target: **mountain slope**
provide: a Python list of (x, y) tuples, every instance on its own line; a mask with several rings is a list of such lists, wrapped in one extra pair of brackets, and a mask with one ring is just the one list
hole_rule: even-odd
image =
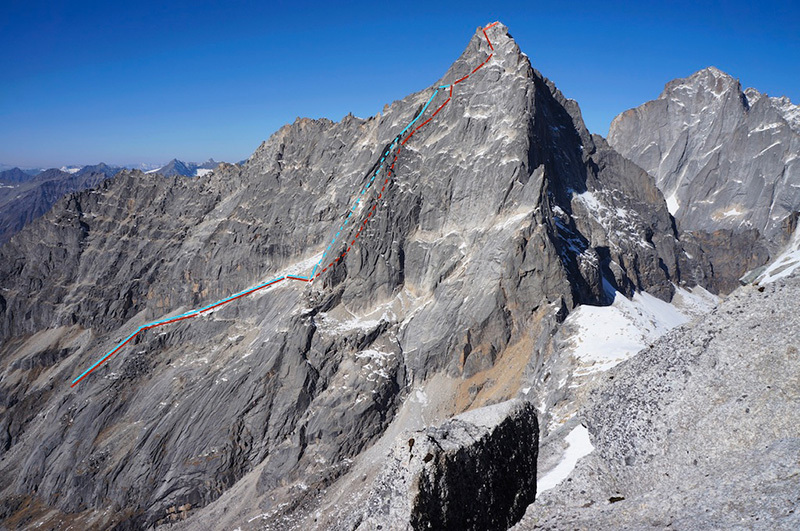
[(35, 177), (26, 172), (18, 168), (11, 168), (11, 169), (0, 171), (0, 183), (5, 185), (22, 183), (30, 180)]
[[(611, 303), (607, 284), (627, 295), (643, 290), (669, 300), (686, 266), (691, 264), (677, 238), (667, 206), (652, 177), (585, 130), (578, 107), (532, 67), (501, 23), (475, 33), (463, 54), (433, 87), (393, 103), (381, 114), (363, 121), (350, 115), (340, 122), (300, 119), (276, 132), (241, 166), (221, 164), (212, 174), (188, 180), (126, 170), (89, 191), (68, 196), (0, 249), (0, 391), (4, 408), (0, 422), (0, 487), (5, 516), (72, 520), (82, 526), (139, 528), (187, 517), (191, 528), (241, 526), (253, 515), (277, 508), (280, 516), (305, 521), (304, 504), (325, 504), (317, 495), (346, 476), (355, 458), (421, 421), (442, 421), (465, 410), (517, 396), (523, 372), (535, 375), (551, 352), (548, 340), (568, 313), (581, 303)], [(196, 308), (279, 275), (303, 275), (319, 272), (313, 283), (285, 282), (195, 318), (143, 333), (73, 389), (68, 384), (94, 360), (148, 321)], [(387, 149), (398, 156), (390, 170), (381, 160)], [(421, 395), (430, 406), (418, 408)]]
[(800, 398), (798, 343), (800, 327), (795, 305), (800, 293), (800, 277), (796, 274), (767, 285), (742, 287), (702, 320), (673, 331), (633, 358), (596, 379), (574, 422), (584, 424), (593, 450), (580, 460), (568, 480), (541, 495), (515, 529), (635, 529), (651, 527), (677, 529), (797, 529), (800, 524), (797, 478), (800, 473), (800, 417), (797, 403)]
[(113, 169), (101, 164), (102, 167), (87, 167), (80, 171), (72, 174), (55, 169), (46, 170), (33, 177), (26, 177), (16, 181), (8, 180), (14, 184), (6, 185), (0, 185), (0, 246), (30, 222), (46, 213), (58, 200), (69, 193), (93, 187), (112, 175)]
[(158, 173), (165, 176), (201, 176), (216, 168), (220, 164), (212, 159), (210, 159), (204, 163), (184, 162), (177, 159), (173, 159), (168, 163), (159, 169), (150, 171), (147, 173)]
[(609, 143), (622, 154), (639, 165), (655, 177), (682, 229), (712, 232), (721, 228), (739, 232), (754, 229), (765, 237), (772, 250), (786, 242), (789, 235), (788, 227), (800, 209), (800, 129), (796, 126), (800, 111), (786, 99), (765, 97), (752, 88), (743, 93), (737, 80), (713, 67), (709, 67), (687, 78), (670, 81), (658, 98), (621, 114), (613, 120), (609, 133)]

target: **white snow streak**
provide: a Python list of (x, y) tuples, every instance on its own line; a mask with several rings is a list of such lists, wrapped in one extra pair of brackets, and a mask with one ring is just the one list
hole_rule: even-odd
[(778, 258), (770, 264), (762, 274), (757, 279), (757, 284), (768, 284), (777, 280), (788, 276), (793, 272), (800, 267), (800, 230), (796, 230), (792, 241)]
[(580, 459), (592, 452), (594, 448), (590, 440), (588, 429), (582, 425), (578, 425), (565, 437), (565, 441), (568, 445), (563, 457), (557, 466), (551, 470), (537, 481), (537, 494), (554, 488), (570, 475)]

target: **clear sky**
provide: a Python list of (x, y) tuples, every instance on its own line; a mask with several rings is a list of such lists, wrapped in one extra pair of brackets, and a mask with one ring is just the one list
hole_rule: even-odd
[(615, 114), (658, 96), (666, 82), (712, 64), (770, 95), (787, 95), (800, 104), (800, 2), (595, 2), (591, 3), (470, 1), (325, 2), (159, 1), (50, 2), (3, 0), (0, 4), (0, 163), (26, 167), (70, 164), (164, 162), (170, 159), (238, 161), (246, 157), (276, 129), (300, 116), (340, 119), (350, 111), (361, 118), (379, 113), (385, 104), (434, 83), (463, 50), (477, 26), (501, 19), (537, 68), (569, 97), (578, 100), (590, 131), (605, 135)]

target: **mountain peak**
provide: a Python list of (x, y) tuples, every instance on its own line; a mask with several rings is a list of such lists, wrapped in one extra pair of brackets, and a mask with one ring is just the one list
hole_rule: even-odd
[(667, 83), (660, 97), (664, 98), (677, 93), (687, 92), (691, 95), (700, 92), (708, 92), (718, 97), (726, 93), (735, 92), (738, 96), (741, 92), (741, 87), (739, 81), (732, 76), (713, 66), (709, 66), (685, 78), (676, 79)]

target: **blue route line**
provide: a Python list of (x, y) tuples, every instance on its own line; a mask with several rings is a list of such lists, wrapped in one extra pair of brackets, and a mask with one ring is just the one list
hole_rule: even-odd
[[(131, 334), (78, 376), (71, 384), (74, 386), (142, 331), (181, 320), (193, 317), (238, 298), (249, 294), (284, 280), (295, 280), (307, 282), (313, 282), (316, 277), (314, 276), (328, 253), (348, 223), (355, 210), (366, 192), (383, 169), (387, 159), (400, 142), (403, 136), (423, 115), (440, 90), (450, 89), (452, 96), (452, 86), (470, 77), (494, 55), (490, 54), (488, 58), (469, 74), (454, 83), (442, 85), (435, 89), (433, 93), (422, 108), (406, 127), (399, 133), (384, 151), (379, 161), (377, 168), (366, 185), (361, 191), (342, 224), (323, 253), (318, 263), (314, 267), (308, 277), (296, 275), (284, 275), (249, 288), (207, 305), (175, 316), (163, 318), (140, 326)], [(484, 29), (484, 34), (490, 47), (493, 48)], [(488, 29), (498, 23), (496, 22), (486, 27)], [(432, 115), (423, 125), (433, 118)]]
[(118, 344), (101, 358), (79, 375), (72, 383), (74, 385), (96, 368), (117, 351), (141, 331), (174, 321), (192, 317), (227, 302), (288, 278), (303, 280), (309, 281), (308, 277), (303, 277), (292, 275), (285, 275), (249, 288), (207, 305), (178, 315), (164, 318), (139, 326), (135, 331)]
[(73, 386), (82, 379), (117, 351), (141, 331), (175, 321), (195, 316), (215, 307), (252, 292), (285, 279), (290, 279), (306, 281), (313, 281), (315, 272), (319, 269), (325, 257), (349, 222), (349, 220), (366, 192), (383, 169), (387, 158), (400, 141), (403, 134), (419, 120), (442, 87), (436, 89), (417, 115), (395, 138), (383, 154), (379, 162), (379, 167), (373, 174), (365, 187), (361, 191), (353, 206), (349, 211), (342, 225), (337, 231), (324, 253), (307, 278), (297, 275), (285, 275), (239, 292), (202, 307), (175, 316), (167, 317), (140, 326), (130, 335), (112, 349), (75, 379), (72, 383)]
[(349, 211), (343, 223), (337, 231), (328, 245), (319, 261), (314, 267), (310, 276), (313, 283), (314, 278), (314, 274), (318, 268), (320, 268), (325, 258), (337, 240), (342, 231), (347, 225), (351, 217), (361, 200), (363, 195), (371, 186), (383, 168), (386, 159), (391, 153), (393, 149), (400, 141), (403, 134), (419, 120), (440, 90), (450, 86), (448, 85), (437, 87), (431, 96), (417, 115), (394, 139), (379, 161), (379, 167), (373, 174), (366, 186), (362, 189), (358, 197), (352, 207)]

